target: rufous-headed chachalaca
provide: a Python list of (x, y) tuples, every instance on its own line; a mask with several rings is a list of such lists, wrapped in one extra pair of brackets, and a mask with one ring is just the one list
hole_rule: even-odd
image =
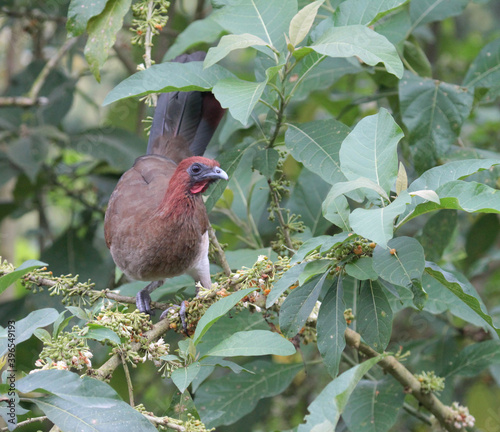
[[(192, 91), (165, 93), (159, 96), (151, 129), (146, 155), (138, 158), (131, 169), (123, 174), (110, 198), (104, 221), (105, 239), (116, 265), (131, 279), (152, 282), (136, 295), (136, 305), (140, 311), (150, 313), (150, 293), (163, 284), (164, 279), (187, 273), (208, 289), (211, 285), (208, 255), (209, 240), (208, 235), (209, 222), (202, 194), (214, 180), (229, 178), (216, 161), (202, 156), (224, 113), (220, 105), (211, 93)], [(179, 62), (202, 61), (206, 54), (198, 52), (193, 54), (180, 56), (173, 61)]]

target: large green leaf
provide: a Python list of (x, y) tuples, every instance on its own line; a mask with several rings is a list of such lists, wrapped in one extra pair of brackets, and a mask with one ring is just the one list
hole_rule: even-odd
[(412, 22), (412, 26), (409, 32), (420, 25), (435, 21), (439, 21), (452, 16), (460, 15), (463, 11), (469, 2), (469, 0), (412, 0), (410, 3), (410, 15)]
[(68, 9), (68, 19), (66, 23), (66, 28), (68, 33), (68, 37), (73, 37), (78, 36), (84, 33), (86, 29), (88, 21), (93, 17), (99, 15), (105, 8), (107, 0), (98, 0), (90, 2), (86, 0), (71, 0)]
[(372, 257), (364, 256), (354, 261), (350, 262), (345, 265), (345, 270), (347, 274), (354, 278), (358, 280), (369, 280), (367, 279), (376, 280), (379, 275), (374, 271), (373, 266), (373, 261)]
[(461, 87), (428, 78), (421, 78), (407, 71), (399, 84), (399, 91), (402, 119), (409, 130), (409, 140), (417, 170), (422, 172), (436, 165), (455, 142), (465, 119), (469, 116), (473, 101), (473, 93), (465, 87)]
[(290, 150), (293, 157), (311, 171), (319, 175), (328, 183), (333, 184), (346, 180), (340, 169), (339, 154), (341, 144), (349, 132), (349, 128), (342, 123), (332, 119), (328, 120), (321, 120), (300, 124), (290, 124), (285, 136), (285, 143)]
[(267, 0), (235, 0), (220, 10), (216, 16), (216, 20), (223, 28), (231, 33), (236, 34), (250, 33), (262, 39), (267, 43), (279, 49), (285, 45), (285, 40), (284, 35), (288, 30), (289, 24), (293, 17), (297, 12), (297, 0), (284, 0), (277, 2), (271, 2)]
[(8, 288), (12, 284), (26, 274), (39, 267), (47, 266), (49, 264), (36, 260), (29, 260), (24, 262), (21, 266), (17, 267), (15, 270), (0, 277), (0, 294)]
[(36, 178), (43, 166), (47, 155), (49, 151), (49, 141), (39, 134), (33, 133), (26, 136), (22, 136), (18, 139), (12, 141), (7, 148), (6, 154), (9, 160), (16, 166), (21, 169), (26, 176), (30, 179), (32, 183), (36, 183)]
[(255, 82), (245, 81), (238, 78), (225, 78), (216, 83), (212, 90), (215, 96), (223, 108), (228, 108), (231, 115), (245, 126), (248, 124), (249, 118), (255, 106), (258, 102), (266, 86), (267, 82)]
[(197, 344), (202, 336), (205, 334), (214, 323), (228, 312), (244, 297), (257, 289), (257, 287), (240, 290), (226, 297), (219, 300), (215, 303), (211, 305), (199, 321), (192, 341)]
[(323, 299), (319, 312), (317, 322), (317, 345), (325, 366), (332, 377), (335, 378), (338, 373), (342, 354), (346, 345), (345, 337), (344, 333), (347, 325), (344, 314), (346, 308), (343, 299), (343, 289), (342, 285), (343, 279), (339, 276), (336, 282), (330, 288)]
[(45, 327), (53, 323), (58, 318), (59, 314), (57, 310), (52, 308), (42, 308), (34, 311), (24, 318), (13, 323), (9, 321), (7, 327), (0, 331), (0, 358), (13, 346), (8, 346), (13, 343), (17, 345), (26, 340), (29, 339), (38, 328)]
[(378, 114), (366, 117), (359, 121), (343, 142), (339, 154), (342, 171), (349, 181), (356, 180), (361, 177), (368, 178), (384, 189), (388, 195), (395, 182), (398, 170), (398, 162), (397, 147), (398, 143), (403, 136), (403, 132), (386, 109), (381, 108)]
[(391, 336), (393, 315), (392, 310), (382, 287), (377, 281), (367, 280), (362, 282), (359, 293), (357, 298), (356, 313), (357, 330), (361, 335), (365, 342), (378, 352), (383, 352), (387, 346)]
[(351, 214), (349, 218), (350, 225), (357, 234), (372, 240), (381, 246), (385, 248), (389, 240), (393, 237), (394, 225), (394, 219), (403, 213), (406, 209), (406, 205), (410, 203), (411, 198), (407, 192), (403, 191), (392, 203), (385, 207), (379, 208), (367, 209), (357, 208)]
[[(414, 279), (421, 279), (425, 266), (425, 261), (423, 248), (417, 240), (410, 237), (398, 237), (389, 241), (387, 249), (376, 247), (373, 253), (373, 268), (382, 278), (396, 285), (403, 286), (409, 286)], [(390, 249), (394, 249), (394, 254), (391, 254)]]
[(334, 432), (340, 417), (345, 408), (352, 393), (360, 380), (382, 357), (380, 356), (368, 360), (348, 370), (329, 383), (308, 407), (309, 415), (305, 416), (306, 423), (298, 426), (298, 432)]
[[(300, 174), (294, 187), (287, 205), (291, 212), (297, 214), (301, 214), (301, 219), (311, 231), (313, 235), (323, 234), (330, 225), (327, 220), (323, 217), (321, 209), (322, 203), (331, 187), (328, 183), (314, 173), (307, 169), (303, 169)], [(342, 213), (346, 219), (345, 213)]]
[(115, 432), (124, 430), (137, 432), (142, 431), (156, 431), (156, 429), (143, 415), (121, 400), (118, 394), (106, 383), (87, 377), (81, 377), (75, 373), (59, 370), (44, 370), (27, 376), (17, 381), (16, 386), (20, 392), (29, 393), (38, 389), (50, 394), (40, 397), (30, 397), (25, 400), (36, 404), (41, 411), (57, 426), (62, 430), (88, 432)]
[[(234, 35), (227, 35), (222, 37), (218, 45), (215, 47), (210, 48), (204, 61), (204, 68), (208, 68), (228, 55), (234, 50), (258, 46), (265, 46), (269, 43), (257, 36), (247, 33)], [(272, 51), (269, 51), (271, 56)]]
[(462, 210), (471, 213), (500, 213), (500, 191), (483, 184), (475, 182), (469, 182), (457, 180), (449, 182), (438, 188), (436, 192), (440, 199), (440, 205), (431, 201), (417, 205), (414, 210), (401, 221), (405, 223), (417, 216), (433, 211), (441, 209), (447, 209)]
[(233, 357), (240, 356), (278, 355), (283, 356), (293, 355), (296, 351), (294, 345), (286, 339), (277, 333), (266, 330), (251, 330), (238, 332), (225, 339), (205, 354), (208, 356)]
[(342, 417), (350, 431), (363, 432), (384, 432), (389, 431), (396, 421), (400, 410), (403, 406), (405, 395), (404, 390), (398, 382), (390, 376), (377, 381), (365, 380), (360, 381), (351, 395), (343, 413)]
[[(500, 39), (496, 39), (485, 46), (471, 64), (463, 81), (463, 85), (468, 87), (485, 88), (498, 92), (500, 85)], [(483, 98), (489, 95), (487, 92)]]
[(213, 12), (204, 19), (191, 22), (175, 39), (173, 43), (165, 55), (163, 60), (166, 61), (171, 60), (189, 49), (202, 44), (209, 44), (215, 42), (220, 36), (224, 30), (216, 21), (217, 12)]
[(425, 251), (425, 255), (428, 260), (438, 262), (443, 254), (445, 249), (449, 244), (457, 226), (457, 211), (446, 211), (442, 210), (437, 212), (430, 217), (423, 228), (422, 233), (418, 238), (418, 239)]
[[(324, 218), (331, 222), (340, 228), (344, 231), (350, 231), (351, 229), (349, 223), (350, 207), (348, 202), (345, 196), (341, 195), (336, 197), (332, 200), (329, 194), (323, 203), (323, 214)], [(333, 191), (337, 186), (333, 186), (331, 190)]]
[(466, 347), (455, 357), (450, 359), (441, 375), (441, 376), (446, 377), (454, 375), (459, 375), (469, 377), (474, 377), (487, 367), (493, 364), (500, 364), (500, 340), (489, 340), (479, 343), (472, 344)]
[(99, 15), (91, 17), (87, 25), (88, 39), (84, 51), (85, 56), (89, 64), (90, 69), (96, 79), (100, 82), (100, 70), (107, 59), (109, 51), (114, 45), (118, 31), (122, 28), (124, 17), (130, 8), (131, 0), (114, 0), (107, 2), (103, 11)]
[(375, 2), (371, 0), (346, 0), (339, 5), (334, 14), (334, 21), (336, 26), (343, 26), (356, 24), (367, 25), (379, 18), (391, 10), (396, 8), (409, 1), (410, 0), (381, 0)]
[(467, 283), (461, 281), (453, 274), (442, 269), (433, 262), (426, 261), (425, 266), (425, 272), (437, 280), (474, 311), (489, 325), (494, 328), (500, 336), (500, 330), (494, 326), (491, 316), (488, 313), (485, 308), (474, 295), (475, 293), (471, 291)]
[[(346, 182), (341, 182), (337, 183), (332, 187), (323, 204), (323, 211), (326, 216), (330, 210), (329, 208), (339, 196), (344, 195), (348, 196), (352, 192), (363, 188), (363, 192), (362, 196), (366, 196), (370, 195), (375, 200), (377, 195), (385, 199), (385, 201), (389, 201), (389, 197), (385, 190), (372, 180), (364, 177), (358, 177), (357, 179)], [(332, 210), (336, 211), (336, 204)], [(356, 199), (360, 202), (364, 199)]]
[(317, 275), (301, 286), (293, 290), (287, 297), (280, 309), (279, 320), (280, 329), (286, 336), (291, 337), (295, 336), (303, 326), (313, 310), (319, 297), (327, 276), (329, 272), (326, 272), (322, 275)]
[(219, 65), (215, 65), (208, 69), (203, 70), (203, 62), (194, 61), (185, 63), (167, 62), (152, 66), (146, 70), (140, 71), (131, 76), (120, 83), (108, 93), (104, 100), (103, 105), (106, 105), (121, 99), (137, 96), (143, 96), (148, 94), (157, 92), (186, 91), (196, 90), (201, 91), (211, 90), (216, 83), (223, 79), (234, 77), (234, 75), (226, 69)]
[(314, 44), (308, 47), (321, 54), (331, 57), (349, 57), (356, 56), (369, 65), (374, 66), (379, 63), (383, 63), (388, 72), (400, 78), (403, 76), (403, 65), (394, 46), (385, 37), (362, 25), (350, 25), (348, 26), (329, 28)]
[(302, 363), (298, 364), (275, 364), (269, 361), (257, 360), (244, 365), (255, 374), (242, 373), (238, 375), (226, 375), (215, 380), (211, 380), (201, 385), (196, 393), (195, 403), (202, 420), (209, 427), (215, 427), (226, 424), (231, 424), (250, 412), (254, 409), (260, 399), (277, 395), (283, 392), (293, 380), (295, 376), (303, 367)]

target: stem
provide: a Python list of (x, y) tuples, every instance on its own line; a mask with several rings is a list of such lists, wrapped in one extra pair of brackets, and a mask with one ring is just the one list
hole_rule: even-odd
[[(151, 54), (153, 33), (150, 22), (153, 14), (154, 2), (155, 1), (151, 0), (148, 3), (147, 20), (148, 24), (145, 36), (144, 46), (145, 48), (145, 52), (144, 56), (145, 64), (146, 69), (152, 66)], [(157, 102), (157, 94), (150, 94), (151, 101), (153, 106), (156, 106)]]
[(211, 241), (215, 248), (218, 255), (219, 261), (222, 267), (225, 274), (225, 275), (229, 277), (231, 273), (231, 269), (229, 265), (225, 256), (224, 250), (222, 248), (216, 236), (214, 229), (213, 229), (211, 225), (208, 230), (208, 233)]
[(121, 360), (123, 367), (126, 379), (129, 396), (129, 402), (132, 407), (135, 407), (133, 391), (133, 387), (129, 371), (124, 354), (120, 353)]
[(292, 243), (289, 229), (284, 219), (281, 211), (279, 198), (277, 193), (272, 184), (271, 180), (268, 178), (268, 184), (271, 192), (271, 196), (276, 207), (275, 212), (277, 214), (279, 223), (282, 229), (285, 240), (285, 243), (288, 249), (292, 252), (294, 251), (293, 243)]
[[(36, 422), (41, 422), (47, 419), (47, 417), (45, 416), (39, 416), (41, 417), (37, 417), (29, 418), (21, 422), (17, 423), (16, 428), (19, 427), (26, 426), (24, 425), (30, 424)], [(5, 432), (9, 430), (9, 428), (7, 427), (2, 427), (1, 429), (0, 427), (0, 432)]]

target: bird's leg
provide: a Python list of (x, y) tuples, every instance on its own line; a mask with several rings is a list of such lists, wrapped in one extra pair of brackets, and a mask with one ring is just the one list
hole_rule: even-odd
[(164, 284), (164, 280), (157, 280), (159, 281), (154, 281), (149, 284), (136, 295), (136, 306), (140, 312), (146, 313), (150, 315), (154, 315), (154, 311), (151, 310), (150, 304), (151, 300), (150, 293), (159, 287)]
[[(188, 302), (186, 301), (182, 301), (179, 306), (179, 315), (182, 325), (184, 331), (187, 335), (186, 311), (186, 310)], [(176, 306), (172, 306), (167, 309), (161, 314), (160, 319), (161, 320), (166, 318), (170, 311), (170, 310), (175, 309)]]

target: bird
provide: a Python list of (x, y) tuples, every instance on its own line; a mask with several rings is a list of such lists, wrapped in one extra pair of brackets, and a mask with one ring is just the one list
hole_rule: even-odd
[[(209, 239), (208, 234), (209, 220), (202, 196), (210, 184), (218, 180), (228, 180), (228, 176), (217, 161), (202, 156), (225, 112), (212, 93), (195, 91), (160, 93), (153, 119), (146, 154), (136, 159), (132, 167), (122, 175), (110, 197), (105, 215), (104, 228), (105, 240), (115, 263), (130, 280), (147, 281), (151, 282), (136, 295), (136, 307), (142, 312), (152, 315), (150, 293), (164, 283), (165, 279), (187, 273), (205, 288), (211, 288), (211, 280), (208, 255)], [(204, 52), (180, 55), (172, 61), (178, 62), (201, 61), (206, 57)], [(165, 311), (160, 318), (164, 318)]]

